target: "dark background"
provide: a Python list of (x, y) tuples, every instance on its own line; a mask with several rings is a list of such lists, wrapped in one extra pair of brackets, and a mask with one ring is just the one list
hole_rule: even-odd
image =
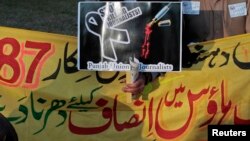
[(77, 8), (79, 0), (0, 0), (0, 26), (12, 27), (31, 30), (62, 34), (76, 36), (77, 34)]

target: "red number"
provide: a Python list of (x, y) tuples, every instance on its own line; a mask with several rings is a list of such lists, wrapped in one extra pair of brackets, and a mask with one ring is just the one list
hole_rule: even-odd
[[(18, 54), (19, 56), (20, 50), (21, 50), (20, 45), (17, 40), (16, 40), (12, 38), (4, 38), (0, 40), (0, 70), (2, 70), (4, 65), (8, 65), (12, 70), (12, 76), (9, 78), (5, 78), (0, 75), (0, 80), (1, 80), (8, 83), (16, 83), (19, 78), (21, 70), (18, 59)], [(4, 50), (5, 47), (12, 47), (11, 52), (9, 53), (5, 53)], [(7, 46), (8, 45), (10, 46)]]
[[(22, 81), (24, 87), (32, 88), (36, 88), (39, 84), (40, 73), (43, 65), (48, 58), (54, 53), (54, 47), (53, 49), (50, 43), (35, 42), (31, 41), (26, 41), (25, 44), (20, 45), (18, 41), (16, 39), (12, 38), (4, 38), (0, 40), (0, 83), (2, 83), (5, 85), (12, 86), (16, 86), (21, 85)], [(22, 60), (24, 55), (31, 56), (29, 55), (35, 56), (30, 65), (29, 68), (25, 69), (28, 65), (24, 64), (23, 60)], [(24, 70), (28, 70), (27, 72)]]
[(32, 62), (28, 71), (26, 79), (26, 81), (24, 82), (28, 83), (32, 83), (33, 81), (34, 73), (35, 73), (39, 63), (43, 62), (41, 61), (47, 52), (48, 53), (51, 49), (51, 44), (49, 43), (34, 42), (30, 41), (26, 41), (25, 46), (27, 48), (35, 49), (39, 49), (39, 51)]

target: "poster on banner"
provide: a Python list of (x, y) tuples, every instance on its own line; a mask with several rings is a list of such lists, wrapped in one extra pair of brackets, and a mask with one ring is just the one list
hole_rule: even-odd
[(138, 68), (140, 72), (158, 72), (181, 71), (181, 44), (182, 40), (181, 36), (182, 30), (182, 17), (181, 2), (79, 2), (78, 7), (78, 69), (81, 70), (108, 71), (131, 71), (131, 62), (139, 61), (139, 66)]

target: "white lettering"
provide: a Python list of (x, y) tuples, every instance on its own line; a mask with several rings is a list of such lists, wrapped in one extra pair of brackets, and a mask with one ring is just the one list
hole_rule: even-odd
[(139, 71), (148, 72), (168, 72), (173, 70), (173, 65), (169, 64), (165, 64), (161, 62), (157, 63), (159, 64), (147, 64), (147, 65), (140, 63), (139, 67)]
[(228, 131), (220, 131), (217, 129), (212, 129), (212, 136), (246, 136), (246, 131), (234, 131), (231, 129)]
[(212, 129), (212, 136), (219, 136), (218, 133), (218, 129)]

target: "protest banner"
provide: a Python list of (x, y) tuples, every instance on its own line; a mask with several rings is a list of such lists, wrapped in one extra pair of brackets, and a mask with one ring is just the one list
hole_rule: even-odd
[(196, 141), (207, 140), (207, 125), (238, 124), (250, 125), (250, 114), (249, 109), (250, 91), (250, 60), (249, 56), (250, 44), (250, 34), (245, 34), (207, 42), (197, 44), (189, 47), (193, 51), (200, 54), (191, 68), (187, 68), (180, 72), (170, 72), (147, 85), (141, 98), (130, 103), (126, 103), (126, 94), (121, 89), (125, 84), (119, 82), (126, 77), (125, 72), (115, 71), (79, 71), (77, 67), (77, 37), (3, 27), (0, 27), (0, 111), (14, 127), (20, 141), (50, 141), (54, 140), (77, 141), (81, 140), (92, 141), (104, 141), (117, 140), (128, 141), (132, 140), (141, 141), (170, 141), (189, 140)]

